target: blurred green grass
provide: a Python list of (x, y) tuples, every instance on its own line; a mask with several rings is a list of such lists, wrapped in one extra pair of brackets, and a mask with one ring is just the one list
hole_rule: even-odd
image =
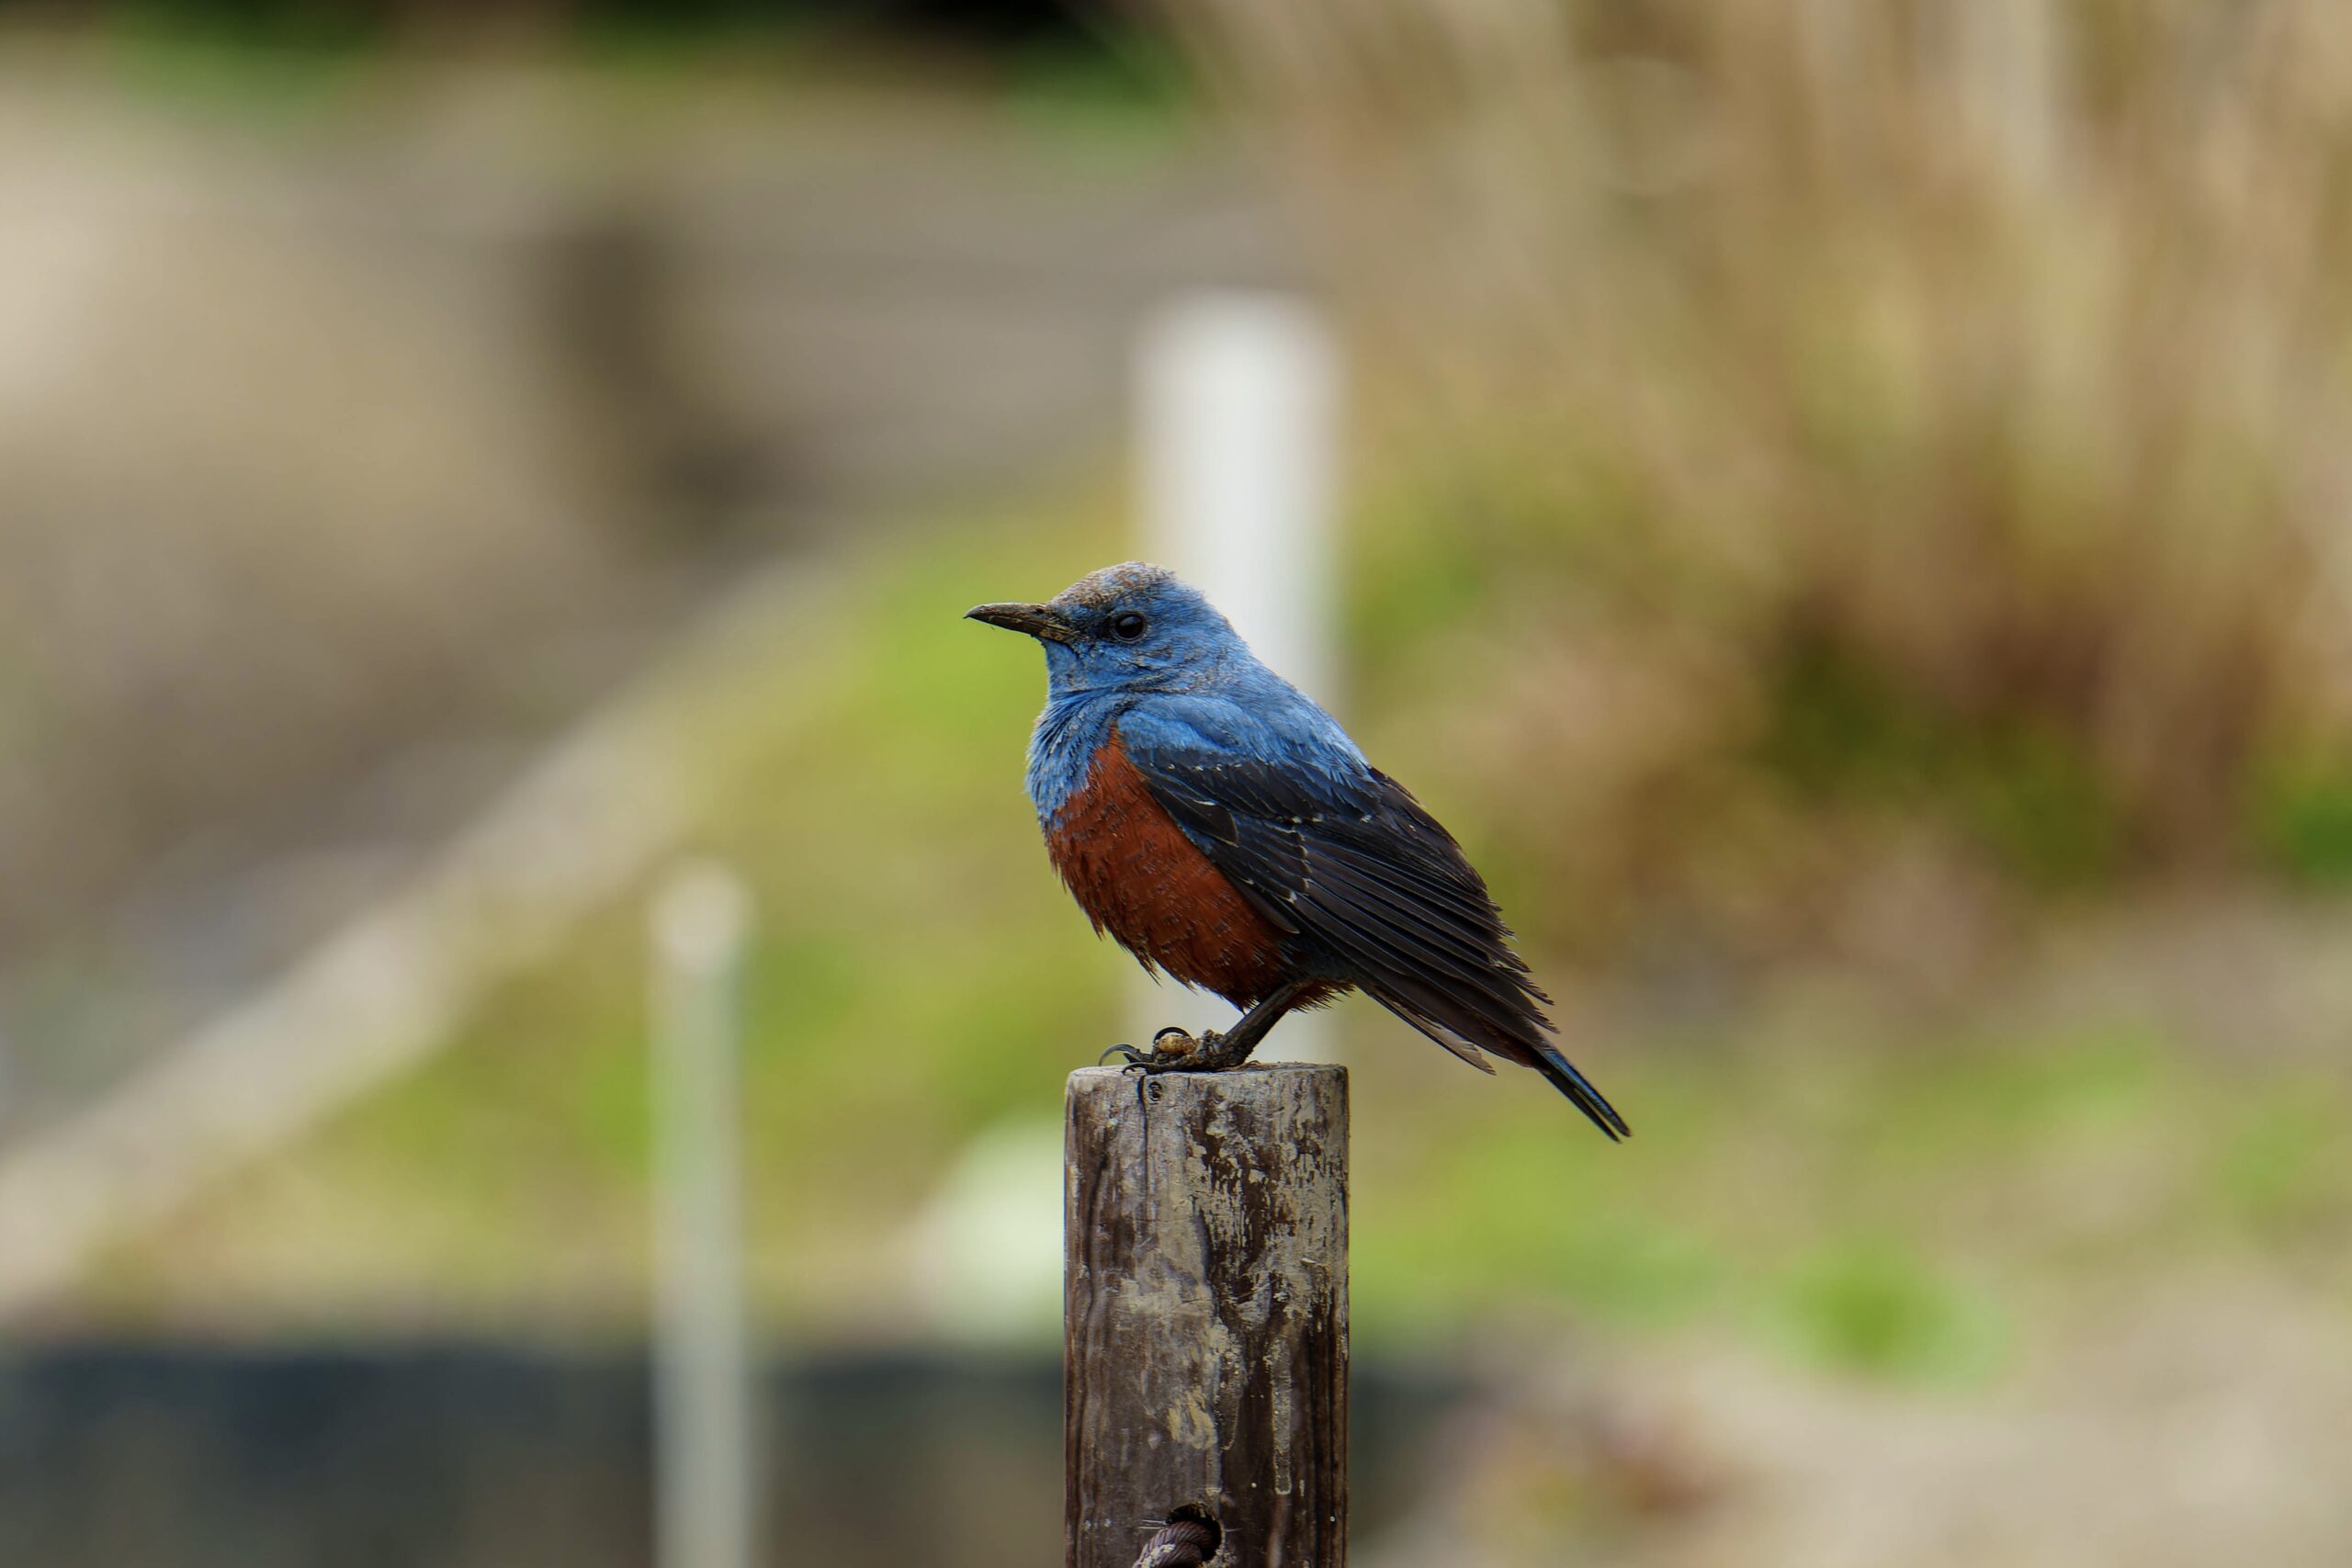
[[(1958, 1026), (1837, 1023), (1834, 1009), (1756, 1007), (1699, 1027), (1628, 1027), (1574, 1044), (1639, 1131), (1629, 1145), (1605, 1145), (1531, 1077), (1471, 1075), (1374, 1009), (1351, 1002), (1340, 1010), (1356, 1076), (1355, 1325), (1366, 1348), (1453, 1343), (1499, 1317), (1579, 1321), (1611, 1333), (1728, 1332), (1806, 1361), (1927, 1384), (1965, 1386), (1997, 1374), (2055, 1301), (2079, 1303), (2199, 1260), (2294, 1271), (2352, 1302), (2352, 1098), (2338, 1076), (2241, 1073), (2141, 1029), (1992, 1036)], [(775, 672), (778, 688), (823, 684), (806, 718), (765, 735), (708, 738), (727, 786), (700, 847), (743, 868), (763, 914), (749, 976), (744, 1097), (757, 1293), (767, 1321), (819, 1338), (920, 1332), (926, 1321), (909, 1270), (913, 1222), (964, 1146), (985, 1128), (1056, 1115), (1063, 1076), (1121, 1033), (1127, 959), (1095, 941), (1052, 878), (1021, 787), (1022, 748), (1043, 688), (1035, 651), (960, 621), (972, 601), (1048, 592), (1114, 552), (1108, 506), (1089, 500), (1044, 519), (972, 519), (870, 558), (819, 626), (807, 669)], [(187, 1223), (125, 1250), (107, 1272), (115, 1311), (164, 1311), (189, 1293), (315, 1322), (394, 1311), (626, 1333), (641, 1318), (646, 1257), (642, 929), (635, 906), (603, 913), (560, 959), (502, 989), (434, 1063), (201, 1202)], [(1374, 757), (1400, 755), (1416, 699), (1390, 694), (1356, 726)], [(1405, 660), (1453, 637), (1476, 603), (1467, 595), (1365, 661)], [(1466, 836), (1509, 863), (1518, 847), (1473, 818)], [(1363, 583), (1375, 604), (1400, 585)]]

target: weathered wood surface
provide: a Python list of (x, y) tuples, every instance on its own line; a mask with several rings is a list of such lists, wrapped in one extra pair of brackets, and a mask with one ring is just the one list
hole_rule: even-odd
[(1348, 1098), (1344, 1068), (1285, 1063), (1218, 1074), (1142, 1077), (1116, 1067), (1079, 1070), (1069, 1081), (1066, 1131), (1066, 1558), (1068, 1568), (1130, 1568), (1158, 1523), (1189, 1504), (1222, 1527), (1221, 1568), (1341, 1568), (1345, 1562), (1347, 1509)]

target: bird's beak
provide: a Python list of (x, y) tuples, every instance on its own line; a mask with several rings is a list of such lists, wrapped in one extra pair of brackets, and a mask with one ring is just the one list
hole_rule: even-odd
[(1003, 603), (978, 605), (967, 612), (966, 618), (1023, 633), (1037, 638), (1068, 644), (1076, 641), (1077, 631), (1047, 606), (1035, 604)]

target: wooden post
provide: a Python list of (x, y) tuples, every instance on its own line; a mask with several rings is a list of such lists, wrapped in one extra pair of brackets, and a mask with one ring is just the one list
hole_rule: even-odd
[(1130, 1568), (1159, 1523), (1189, 1506), (1215, 1520), (1222, 1533), (1219, 1568), (1344, 1568), (1347, 1511), (1348, 1100), (1345, 1069), (1323, 1064), (1279, 1064), (1217, 1074), (1143, 1076), (1113, 1067), (1073, 1073), (1066, 1098), (1066, 1560), (1068, 1568)]

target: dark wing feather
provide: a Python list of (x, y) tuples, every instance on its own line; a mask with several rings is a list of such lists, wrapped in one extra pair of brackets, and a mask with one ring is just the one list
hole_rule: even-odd
[(1335, 971), (1441, 1044), (1482, 1068), (1481, 1047), (1539, 1071), (1612, 1139), (1630, 1133), (1622, 1117), (1557, 1049), (1544, 1009), (1549, 1002), (1517, 953), (1483, 881), (1445, 830), (1400, 784), (1361, 764), (1345, 776), (1216, 750), (1130, 744), (1130, 755), (1156, 800), (1245, 897), (1285, 935), (1299, 939)]

